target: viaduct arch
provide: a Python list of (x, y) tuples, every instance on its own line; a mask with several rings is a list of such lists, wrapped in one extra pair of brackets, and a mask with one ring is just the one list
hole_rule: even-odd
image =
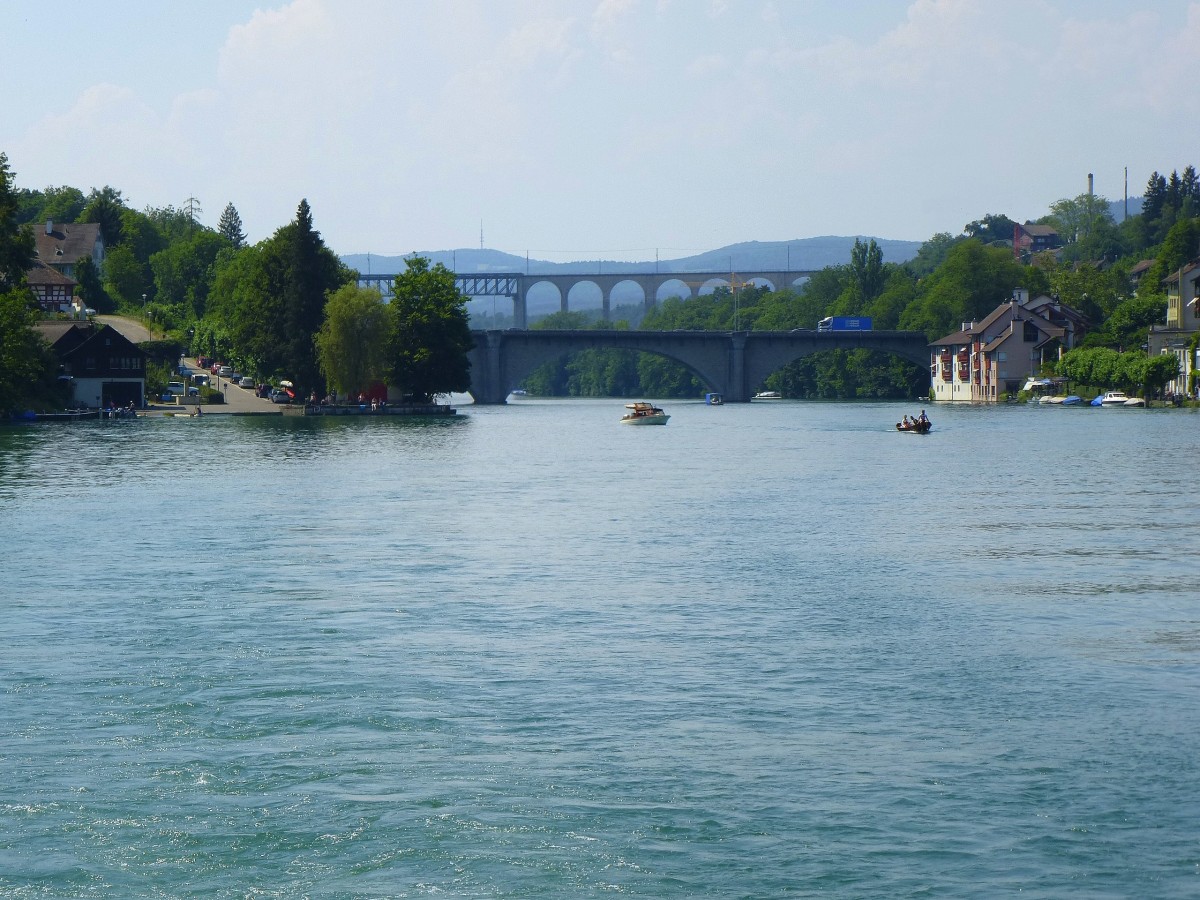
[[(603, 320), (609, 321), (612, 291), (620, 283), (634, 283), (642, 289), (645, 307), (648, 311), (656, 303), (658, 290), (668, 283), (681, 283), (691, 297), (695, 297), (707, 285), (728, 287), (765, 286), (774, 291), (795, 287), (796, 283), (815, 274), (813, 270), (750, 270), (739, 272), (634, 272), (555, 274), (493, 273), (455, 274), (455, 285), (461, 293), (469, 297), (505, 297), (512, 300), (514, 320), (518, 329), (528, 327), (527, 300), (530, 289), (537, 285), (548, 284), (556, 288), (559, 294), (561, 311), (567, 311), (570, 292), (576, 285), (591, 284), (599, 288), (602, 296)], [(388, 297), (395, 274), (359, 274), (359, 285), (377, 287)]]
[(818, 352), (837, 349), (871, 349), (892, 354), (929, 369), (928, 343), (923, 333), (884, 331), (856, 332), (821, 332), (805, 330), (786, 332), (730, 332), (598, 330), (512, 330), (472, 331), (476, 344), (470, 353), (471, 371), (470, 393), (479, 404), (500, 404), (539, 366), (565, 354), (591, 349), (623, 349), (654, 353), (678, 362), (729, 402), (749, 402), (754, 389), (776, 370), (799, 358)]

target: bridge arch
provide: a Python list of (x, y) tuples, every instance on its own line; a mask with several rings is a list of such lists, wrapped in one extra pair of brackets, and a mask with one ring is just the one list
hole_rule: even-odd
[(745, 354), (745, 383), (748, 391), (755, 391), (770, 376), (790, 364), (813, 355), (832, 351), (862, 349), (889, 354), (910, 362), (927, 372), (929, 365), (929, 355), (922, 336), (901, 332), (836, 332), (797, 331), (786, 333), (761, 333), (754, 335), (761, 340), (748, 342)]
[(911, 361), (928, 373), (928, 346), (924, 335), (914, 332), (738, 332), (602, 330), (513, 330), (473, 332), (476, 343), (471, 354), (471, 393), (480, 403), (504, 403), (506, 398), (536, 367), (563, 355), (589, 349), (625, 349), (652, 353), (674, 361), (732, 402), (748, 401), (757, 385), (787, 364), (811, 354), (836, 349), (865, 349), (889, 353)]

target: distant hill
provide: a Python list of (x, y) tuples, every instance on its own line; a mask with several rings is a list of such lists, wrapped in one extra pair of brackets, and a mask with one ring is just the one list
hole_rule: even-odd
[[(637, 262), (598, 261), (605, 273), (651, 271), (657, 266), (659, 272), (720, 272), (746, 270), (815, 270), (848, 263), (856, 237), (826, 236), (787, 241), (738, 243), (684, 258)], [(495, 272), (527, 272), (531, 274), (569, 274), (596, 271), (598, 262), (594, 260), (559, 263), (523, 257), (495, 250), (462, 248), (455, 250), (415, 251), (419, 255), (441, 263), (459, 274)], [(362, 273), (394, 274), (404, 270), (404, 257), (370, 254), (349, 254), (341, 257), (346, 264)], [(874, 238), (886, 262), (900, 263), (914, 258), (922, 242)]]

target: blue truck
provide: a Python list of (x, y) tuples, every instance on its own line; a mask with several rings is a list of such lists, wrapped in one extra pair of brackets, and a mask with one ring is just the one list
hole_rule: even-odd
[(872, 331), (872, 318), (865, 316), (856, 317), (834, 316), (822, 319), (818, 324), (818, 331), (822, 332), (831, 331)]

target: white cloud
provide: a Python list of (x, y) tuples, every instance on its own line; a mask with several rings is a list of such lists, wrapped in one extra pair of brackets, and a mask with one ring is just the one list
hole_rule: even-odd
[[(1034, 0), (915, 0), (905, 8), (880, 0), (864, 7), (768, 0), (717, 0), (708, 4), (645, 0), (449, 0), (439, 2), (298, 0), (245, 14), (210, 51), (212, 76), (154, 71), (145, 78), (176, 78), (167, 91), (143, 89), (146, 80), (78, 85), (73, 102), (51, 110), (22, 134), (0, 134), (22, 186), (113, 184), (137, 206), (200, 198), (211, 220), (232, 200), (255, 239), (290, 220), (300, 197), (310, 198), (318, 226), (338, 249), (388, 252), (474, 243), (481, 216), (498, 246), (607, 246), (646, 242), (691, 246), (718, 235), (733, 240), (838, 232), (921, 238), (992, 210), (1034, 216), (1052, 200), (1078, 192), (1083, 173), (1129, 166), (1140, 184), (1152, 168), (1183, 167), (1200, 141), (1184, 110), (1200, 30), (1200, 3), (1143, 8)], [(1148, 148), (1144, 134), (1163, 136)]]

